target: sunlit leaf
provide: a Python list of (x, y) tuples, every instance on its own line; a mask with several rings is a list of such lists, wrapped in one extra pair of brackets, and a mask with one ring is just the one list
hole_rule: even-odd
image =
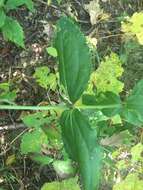
[(137, 173), (132, 173), (134, 174), (130, 174), (125, 178), (126, 179), (118, 184), (114, 185), (113, 190), (142, 190), (143, 184), (143, 180), (140, 180)]
[(55, 89), (56, 91), (57, 83), (57, 79), (56, 74), (52, 73), (50, 73), (50, 71), (48, 67), (47, 66), (43, 66), (41, 67), (37, 67), (35, 71), (34, 75), (33, 75), (36, 80), (36, 81), (39, 85), (47, 90), (48, 88), (54, 91)]
[(127, 35), (125, 36), (130, 37), (134, 38), (135, 35), (137, 39), (140, 44), (143, 45), (143, 12), (135, 12), (132, 16), (127, 18), (125, 22), (122, 22), (122, 31)]
[(55, 57), (57, 57), (57, 50), (53, 47), (50, 47), (46, 48), (47, 53), (52, 56)]
[(45, 183), (41, 189), (42, 190), (80, 190), (80, 188), (77, 182), (77, 178), (69, 178), (71, 179), (60, 181), (62, 182), (57, 182)]
[(143, 161), (142, 152), (143, 154), (143, 144), (139, 143), (138, 144), (132, 147), (131, 150), (132, 159), (131, 160), (132, 162)]
[(75, 175), (76, 170), (73, 166), (71, 161), (69, 160), (63, 161), (59, 160), (58, 162), (58, 160), (53, 162), (53, 166), (57, 174), (60, 178), (67, 178), (71, 177)]

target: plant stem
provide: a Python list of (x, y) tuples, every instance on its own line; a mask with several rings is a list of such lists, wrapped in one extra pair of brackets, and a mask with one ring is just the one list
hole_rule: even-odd
[(44, 110), (42, 111), (51, 110), (59, 110), (68, 108), (65, 106), (60, 105), (56, 106), (57, 105), (53, 106), (49, 105), (50, 106), (29, 106), (15, 105), (0, 105), (0, 110)]
[[(0, 110), (38, 110), (36, 111), (41, 110), (45, 111), (48, 110), (64, 110), (68, 108), (67, 106), (63, 105), (58, 105), (50, 106), (52, 105), (46, 106), (30, 106), (14, 105), (0, 105)], [(75, 106), (75, 108), (80, 109), (98, 109), (113, 108), (117, 108), (121, 105), (117, 104), (112, 104), (114, 105), (83, 105)]]
[(99, 109), (112, 108), (118, 108), (122, 105), (118, 104), (113, 104), (109, 105), (83, 105), (77, 106), (74, 108), (83, 109)]

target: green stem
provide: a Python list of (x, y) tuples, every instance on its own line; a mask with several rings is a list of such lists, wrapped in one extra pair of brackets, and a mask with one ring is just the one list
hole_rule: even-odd
[(83, 109), (104, 109), (109, 108), (107, 109), (112, 108), (117, 108), (121, 105), (117, 104), (113, 104), (115, 105), (112, 104), (110, 105), (83, 105), (77, 106), (74, 108)]
[(57, 110), (66, 109), (66, 106), (60, 106), (62, 105), (56, 106), (50, 106), (52, 105), (48, 106), (28, 106), (14, 105), (0, 105), (0, 110), (38, 110), (36, 111), (41, 110), (45, 111), (48, 110)]
[[(29, 106), (13, 105), (0, 105), (0, 110), (38, 110), (36, 111), (41, 110), (45, 111), (48, 110), (64, 110), (68, 108), (68, 107), (64, 105), (50, 106), (52, 105), (46, 106)], [(119, 104), (116, 104), (112, 105), (85, 105), (75, 106), (75, 108), (80, 109), (100, 109), (111, 108), (115, 108), (119, 107)]]

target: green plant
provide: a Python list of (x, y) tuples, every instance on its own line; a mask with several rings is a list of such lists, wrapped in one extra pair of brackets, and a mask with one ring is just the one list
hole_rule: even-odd
[(18, 22), (18, 21), (12, 18), (7, 15), (11, 10), (15, 10), (20, 6), (25, 5), (30, 11), (34, 11), (34, 8), (32, 0), (10, 0), (4, 1), (6, 0), (0, 0), (0, 30), (2, 33), (5, 40), (8, 40), (13, 42), (17, 45), (23, 48), (24, 48), (24, 33), (22, 28)]
[(42, 67), (40, 67), (36, 68), (34, 75), (33, 75), (36, 80), (40, 86), (47, 90), (48, 89), (50, 89), (54, 91), (56, 89), (57, 85), (57, 79), (56, 74), (52, 73), (50, 73), (50, 71), (48, 67), (44, 66)]
[(79, 186), (77, 184), (77, 179), (75, 178), (71, 178), (71, 179), (61, 181), (63, 182), (59, 182), (45, 183), (44, 186), (40, 189), (43, 190), (62, 190), (60, 189), (65, 190), (80, 190)]
[(124, 180), (118, 184), (116, 184), (113, 188), (113, 190), (120, 190), (124, 189), (131, 190), (142, 190), (143, 184), (143, 180), (140, 180), (137, 173), (132, 173), (134, 174), (130, 174), (124, 179), (126, 180)]
[(127, 18), (125, 22), (122, 22), (122, 30), (128, 38), (134, 38), (134, 36), (136, 37), (139, 43), (139, 44), (143, 45), (143, 12), (135, 12), (131, 17), (127, 17)]
[[(91, 94), (84, 93), (87, 87), (91, 72), (91, 60), (88, 46), (87, 45), (86, 39), (74, 22), (70, 19), (66, 17), (62, 17), (57, 24), (57, 31), (54, 46), (57, 49), (59, 65), (59, 71), (63, 103), (58, 105), (40, 106), (36, 106), (0, 105), (0, 109), (25, 110), (44, 110), (42, 111), (55, 110), (60, 116), (60, 121), (62, 137), (65, 148), (70, 158), (79, 165), (78, 166), (82, 184), (84, 190), (97, 190), (99, 186), (99, 182), (101, 174), (101, 170), (103, 161), (104, 146), (102, 146), (100, 135), (102, 128), (98, 127), (100, 119), (93, 123), (90, 120), (90, 115), (100, 113), (100, 118), (104, 116), (106, 117), (105, 122), (111, 119), (112, 117), (117, 116), (122, 120), (137, 126), (141, 126), (143, 123), (143, 80), (139, 81), (130, 94), (123, 102), (121, 100), (119, 95), (112, 92), (104, 91), (99, 93)], [(41, 127), (48, 120), (45, 118), (39, 119), (43, 113), (39, 112), (36, 116), (38, 119), (32, 116), (30, 121), (24, 121), (26, 125), (33, 127), (31, 134), (27, 134), (21, 146), (23, 153), (28, 153), (30, 147), (30, 152), (36, 151), (38, 154), (42, 146), (42, 143), (47, 143), (47, 139)], [(29, 138), (31, 142), (32, 139), (37, 140), (36, 149), (33, 146), (29, 147)], [(81, 98), (83, 103), (77, 105), (77, 101)], [(118, 131), (111, 131), (114, 135), (114, 132), (118, 133)], [(25, 141), (27, 145), (22, 145)], [(38, 143), (38, 138), (40, 139)], [(124, 139), (124, 135), (119, 135), (123, 136)]]
[(106, 92), (108, 91), (112, 92), (116, 94), (118, 94), (123, 91), (124, 84), (120, 81), (117, 79), (122, 76), (123, 72), (122, 62), (121, 61), (118, 55), (112, 52), (110, 55), (105, 57), (105, 58), (100, 64), (97, 70), (95, 71), (91, 74), (90, 83), (91, 84), (96, 87), (98, 93), (102, 92)]
[(10, 87), (11, 87), (10, 83), (1, 83), (0, 86), (0, 102), (4, 102), (11, 103), (16, 99), (17, 94), (17, 90), (11, 90)]

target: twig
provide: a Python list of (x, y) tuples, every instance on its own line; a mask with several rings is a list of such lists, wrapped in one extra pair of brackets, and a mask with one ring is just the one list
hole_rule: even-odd
[(2, 156), (8, 152), (11, 148), (11, 145), (19, 138), (29, 129), (27, 128), (25, 129), (17, 136), (16, 135), (16, 139), (15, 137), (9, 144), (9, 147), (4, 150), (4, 151), (0, 153), (0, 156)]
[(19, 124), (15, 125), (10, 125), (0, 126), (0, 132), (3, 131), (15, 130), (20, 129), (26, 128), (27, 127), (23, 124)]

